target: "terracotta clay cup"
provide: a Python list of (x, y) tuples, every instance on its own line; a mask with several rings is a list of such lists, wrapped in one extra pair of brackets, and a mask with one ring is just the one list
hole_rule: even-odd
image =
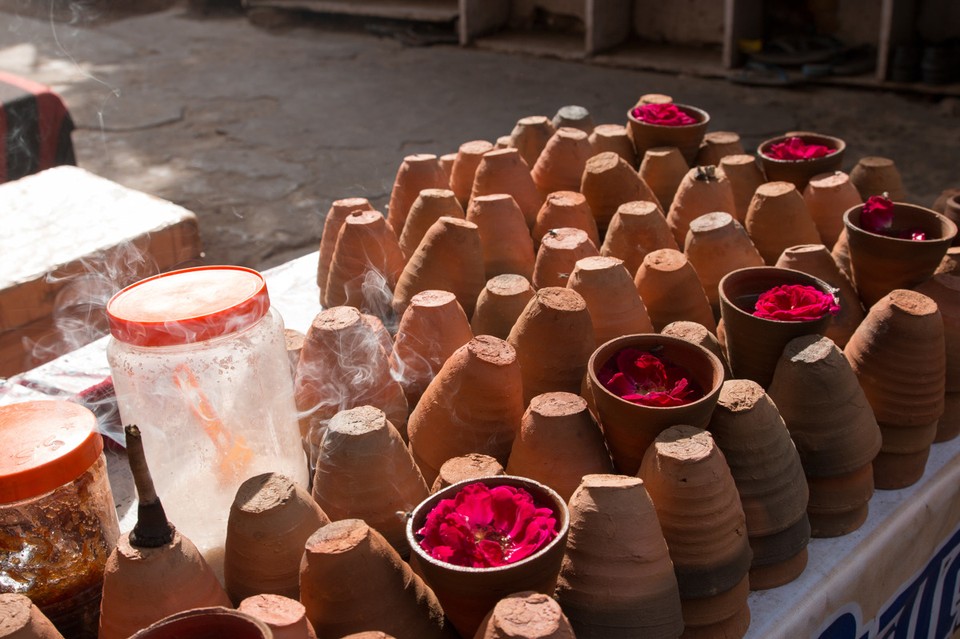
[(446, 177), (448, 185), (452, 176), (453, 165), (457, 157), (457, 153), (447, 153), (439, 157), (438, 161)]
[(687, 163), (677, 147), (654, 147), (646, 150), (642, 157), (638, 173), (654, 193), (661, 207), (666, 211), (671, 207), (674, 197), (681, 182), (689, 170)]
[[(428, 485), (433, 484), (443, 463), (452, 458), (472, 453), (488, 454), (505, 466), (526, 405), (523, 398), (523, 381), (516, 351), (508, 342), (489, 335), (480, 335), (453, 353), (428, 386), (416, 408), (412, 411), (409, 422), (410, 450)], [(473, 389), (466, 394), (462, 389)]]
[(411, 206), (403, 231), (399, 236), (399, 243), (406, 262), (414, 252), (431, 226), (441, 217), (465, 218), (465, 213), (453, 191), (446, 189), (423, 189)]
[(644, 259), (634, 278), (635, 285), (647, 309), (648, 314), (656, 330), (660, 330), (671, 322), (685, 320), (700, 323), (712, 332), (716, 333), (716, 323), (712, 308), (698, 276), (692, 265), (682, 252), (671, 249), (661, 249), (649, 253)]
[(803, 197), (792, 183), (783, 181), (765, 183), (758, 187), (750, 204), (744, 222), (747, 232), (766, 264), (771, 266), (775, 264), (784, 250), (791, 246), (802, 244), (816, 244), (820, 242), (820, 235), (806, 207)]
[(868, 308), (894, 289), (912, 288), (932, 276), (940, 264), (957, 233), (957, 225), (945, 217), (929, 209), (897, 201), (894, 205), (892, 229), (896, 231), (908, 229), (918, 229), (926, 233), (927, 240), (904, 239), (868, 232), (859, 225), (863, 204), (852, 208), (844, 214), (844, 221), (849, 247), (852, 280), (864, 305)]
[(593, 150), (594, 155), (606, 152), (613, 152), (620, 156), (634, 169), (638, 168), (639, 161), (634, 147), (626, 127), (619, 124), (600, 124), (595, 127), (588, 138)]
[(488, 455), (476, 453), (469, 454), (447, 460), (441, 467), (438, 475), (429, 492), (434, 493), (446, 487), (466, 480), (506, 474), (502, 465), (494, 458)]
[(536, 255), (533, 241), (522, 212), (511, 195), (504, 194), (495, 194), (475, 197), (468, 208), (466, 219), (476, 224), (479, 230), (482, 250), (485, 278), (489, 279), (502, 274), (518, 274), (528, 278), (532, 277)]
[[(792, 183), (801, 193), (811, 178), (816, 175), (841, 169), (846, 145), (844, 140), (833, 136), (809, 132), (789, 132), (789, 133), (765, 140), (758, 146), (757, 153), (768, 181), (784, 181)], [(815, 144), (824, 146), (833, 151), (824, 157), (794, 160), (781, 160), (768, 155), (768, 151), (773, 145), (784, 142), (791, 137), (798, 137), (806, 144)]]
[(586, 476), (569, 501), (571, 522), (566, 551), (558, 583), (556, 597), (571, 623), (579, 639), (616, 639), (638, 637), (674, 639), (680, 635), (683, 625), (677, 578), (653, 504), (642, 479), (622, 475), (596, 474)]
[(237, 609), (241, 612), (261, 621), (269, 627), (275, 639), (317, 639), (315, 632), (306, 616), (306, 609), (298, 600), (274, 594), (259, 594), (247, 598), (240, 602)]
[(960, 383), (960, 278), (950, 275), (939, 274), (934, 276), (914, 289), (934, 300), (937, 304), (943, 320), (946, 350), (945, 403), (944, 413), (939, 422), (935, 442), (948, 441), (960, 434)]
[(806, 335), (788, 342), (777, 365), (768, 393), (778, 408), (796, 446), (809, 488), (808, 515), (814, 537), (839, 536), (855, 530), (865, 521), (873, 491), (872, 461), (880, 450), (881, 436), (873, 411), (853, 370), (841, 351), (829, 338), (817, 335)]
[(691, 222), (702, 215), (713, 212), (727, 212), (732, 214), (735, 210), (732, 188), (729, 181), (723, 173), (712, 166), (690, 168), (680, 185), (667, 214), (667, 222), (678, 246), (683, 246)]
[(284, 328), (284, 340), (286, 351), (290, 360), (291, 368), (291, 374), (294, 376), (302, 348), (306, 338), (305, 334), (294, 329)]
[(592, 322), (596, 343), (601, 344), (614, 338), (629, 334), (654, 332), (653, 326), (631, 276), (620, 258), (595, 256), (584, 258), (578, 261), (567, 283), (567, 287), (578, 292), (586, 303)]
[(750, 203), (757, 188), (767, 180), (757, 160), (754, 156), (746, 154), (726, 156), (720, 160), (719, 167), (730, 183), (734, 198), (734, 211), (727, 211), (734, 215), (738, 222), (743, 223)]
[(776, 405), (758, 384), (749, 380), (728, 380), (722, 387), (717, 405), (710, 422), (709, 431), (724, 454), (737, 487), (746, 520), (746, 528), (753, 554), (750, 572), (750, 589), (757, 590), (773, 588), (795, 580), (807, 565), (807, 546), (810, 536), (810, 525), (807, 515), (808, 489), (800, 457)]
[(635, 275), (648, 253), (661, 249), (680, 250), (662, 212), (655, 203), (645, 201), (627, 202), (620, 206), (612, 218), (600, 249), (600, 255), (622, 259), (629, 273)]
[(377, 530), (400, 555), (405, 557), (408, 553), (402, 518), (396, 514), (408, 512), (429, 493), (427, 485), (398, 431), (388, 422), (383, 411), (369, 405), (338, 412), (330, 421), (321, 442), (314, 477), (312, 495), (315, 501), (332, 520), (360, 518)]
[(688, 165), (693, 164), (710, 121), (710, 116), (706, 111), (689, 105), (676, 104), (677, 108), (697, 121), (693, 124), (681, 126), (669, 126), (647, 123), (636, 118), (633, 114), (631, 109), (627, 112), (628, 130), (638, 154), (642, 156), (648, 149), (656, 147), (676, 147), (680, 151)]
[(578, 261), (583, 258), (599, 255), (598, 249), (592, 242), (586, 232), (578, 228), (562, 227), (549, 230), (543, 237), (536, 255), (532, 279), (533, 288), (539, 289), (550, 287), (565, 287)]
[(684, 636), (743, 637), (749, 624), (748, 573), (753, 556), (746, 531), (746, 522), (736, 485), (725, 457), (708, 432), (693, 426), (672, 426), (661, 433), (647, 451), (638, 475), (644, 482), (652, 500), (663, 531), (677, 578), (685, 627)]
[(451, 354), (473, 338), (469, 320), (453, 294), (449, 291), (427, 290), (415, 295), (401, 318), (390, 357), (390, 365), (393, 377), (400, 381), (410, 409), (415, 407), (425, 389)]
[(211, 637), (230, 637), (234, 639), (273, 639), (274, 636), (267, 624), (245, 613), (221, 606), (191, 609), (167, 616), (133, 635), (128, 639), (205, 639)]
[(325, 216), (318, 254), (317, 284), (320, 291), (320, 302), (323, 307), (329, 306), (325, 297), (325, 292), (330, 263), (333, 254), (340, 229), (350, 213), (361, 210), (375, 210), (367, 198), (347, 198), (334, 201)]
[(386, 320), (389, 316), (391, 298), (405, 261), (398, 239), (380, 213), (376, 211), (356, 211), (349, 214), (340, 230), (330, 265), (325, 293), (328, 306), (352, 306)]
[(574, 631), (558, 603), (547, 594), (525, 591), (508, 596), (500, 600), (485, 618), (473, 639), (575, 639)]
[(578, 192), (570, 191), (560, 191), (548, 195), (539, 211), (533, 228), (531, 232), (535, 247), (539, 248), (542, 239), (550, 230), (560, 228), (577, 228), (586, 232), (589, 239), (595, 246), (600, 247), (599, 234), (596, 221), (584, 195)]
[(341, 638), (342, 639), (396, 639), (391, 635), (389, 635), (380, 631), (363, 631), (365, 632), (352, 633)]
[(446, 189), (450, 188), (449, 180), (441, 167), (437, 156), (432, 154), (413, 154), (405, 157), (399, 167), (392, 187), (388, 207), (387, 220), (398, 237), (402, 234), (409, 210), (412, 205), (423, 189), (433, 188)]
[(476, 172), (484, 154), (494, 148), (491, 142), (484, 140), (471, 140), (460, 145), (451, 169), (450, 182), (450, 187), (462, 208), (466, 209), (469, 203)]
[[(677, 424), (689, 424), (702, 428), (706, 427), (717, 402), (724, 376), (722, 364), (716, 356), (705, 348), (676, 337), (654, 334), (641, 334), (621, 337), (603, 344), (590, 356), (584, 387), (584, 395), (600, 423), (617, 472), (632, 475), (636, 473), (647, 449), (661, 432)], [(691, 378), (704, 392), (703, 397), (687, 404), (673, 407), (657, 407), (640, 405), (626, 400), (605, 388), (598, 378), (598, 372), (607, 362), (624, 348), (633, 348), (655, 353), (661, 358), (686, 370)]]
[(691, 221), (684, 246), (684, 253), (697, 274), (709, 301), (715, 318), (719, 319), (719, 295), (718, 288), (720, 280), (728, 273), (741, 268), (761, 266), (765, 263), (744, 228), (730, 213), (716, 212), (703, 215)]
[(517, 149), (520, 155), (529, 167), (533, 167), (550, 138), (555, 134), (556, 128), (548, 117), (540, 115), (524, 117), (518, 120), (510, 135), (511, 146)]
[(7, 639), (63, 639), (63, 637), (53, 624), (27, 596), (16, 593), (1, 593), (0, 598), (0, 637)]
[[(402, 386), (392, 378), (389, 359), (393, 342), (380, 323), (370, 322), (371, 318), (352, 307), (333, 307), (322, 311), (315, 317), (308, 332), (294, 380), (296, 406), (300, 414), (300, 429), (312, 465), (316, 460), (316, 450), (328, 421), (340, 410), (366, 405), (376, 406), (385, 412), (390, 420), (401, 432), (405, 432), (408, 409)], [(357, 377), (356, 371), (362, 371), (364, 375)]]
[(398, 316), (402, 316), (414, 295), (426, 290), (444, 290), (453, 292), (468, 318), (472, 315), (478, 296), (485, 283), (483, 253), (479, 229), (476, 224), (455, 217), (440, 217), (429, 229), (420, 244), (411, 256), (399, 278), (394, 293), (392, 305)]
[(822, 280), (835, 289), (840, 307), (839, 314), (832, 316), (824, 334), (833, 340), (842, 349), (866, 315), (855, 288), (848, 278), (841, 270), (824, 244), (795, 245), (785, 249), (774, 266), (805, 272)]
[(485, 153), (477, 169), (471, 194), (471, 199), (481, 195), (504, 193), (511, 195), (523, 212), (528, 228), (532, 228), (535, 222), (537, 213), (543, 203), (544, 198), (538, 190), (530, 174), (530, 167), (515, 148), (502, 148)]
[(585, 197), (595, 219), (601, 236), (605, 234), (613, 216), (623, 203), (638, 201), (648, 201), (656, 203), (662, 211), (654, 193), (638, 174), (636, 170), (621, 157), (612, 151), (590, 157), (582, 172), (582, 178), (577, 188)]
[(706, 133), (700, 145), (694, 164), (698, 166), (706, 166), (710, 165), (719, 166), (721, 161), (725, 157), (735, 155), (743, 155), (745, 152), (741, 142), (740, 135), (735, 132), (727, 131), (712, 131)]
[(907, 201), (907, 194), (904, 189), (901, 174), (893, 159), (876, 156), (867, 156), (859, 159), (850, 173), (850, 178), (863, 200), (875, 195), (885, 195), (895, 202)]
[(924, 471), (931, 444), (936, 436), (938, 422), (944, 411), (944, 397), (946, 366), (946, 353), (943, 321), (936, 302), (922, 293), (897, 288), (872, 306), (863, 322), (851, 338), (844, 351), (865, 393), (880, 427), (883, 442), (873, 464), (875, 484), (878, 489), (897, 489), (911, 485), (920, 479)]
[[(956, 224), (960, 223), (960, 193), (953, 195), (946, 200), (942, 214)], [(958, 246), (960, 242), (957, 238), (954, 238), (953, 246)]]
[(507, 339), (516, 351), (517, 361), (521, 369), (524, 406), (528, 404), (538, 394), (554, 391), (579, 392), (590, 355), (596, 347), (592, 323), (586, 303), (581, 295), (572, 289), (556, 287), (547, 287), (538, 290), (516, 322)]
[(478, 297), (471, 325), (474, 335), (490, 335), (503, 339), (507, 338), (511, 329), (529, 301), (535, 294), (533, 287), (526, 277), (514, 274), (498, 275), (488, 281)]
[(235, 604), (255, 595), (272, 594), (292, 599), (299, 599), (299, 566), (304, 542), (318, 528), (331, 520), (305, 488), (296, 484), (289, 478), (276, 473), (264, 473), (244, 481), (238, 489), (228, 515), (224, 562), (224, 584), (231, 599)]
[(613, 472), (612, 464), (601, 430), (589, 411), (587, 403), (581, 396), (565, 392), (552, 392), (539, 395), (532, 399), (522, 419), (520, 429), (514, 442), (506, 469), (507, 474), (528, 477), (549, 486), (557, 492), (564, 501), (568, 501), (585, 475)]
[(666, 104), (674, 102), (672, 96), (658, 93), (650, 93), (641, 95), (635, 106), (639, 106), (647, 104)]
[(951, 246), (948, 250), (935, 272), (937, 274), (960, 275), (960, 247), (955, 246)]
[(592, 148), (589, 142), (587, 133), (579, 129), (560, 127), (550, 139), (529, 172), (542, 197), (556, 191), (578, 191), (587, 161), (592, 155)]
[(720, 359), (723, 366), (725, 379), (732, 379), (732, 374), (729, 369), (723, 349), (717, 337), (701, 324), (689, 321), (681, 320), (664, 326), (660, 334), (679, 338), (698, 345), (704, 347)]
[(552, 124), (558, 129), (564, 127), (570, 127), (581, 130), (588, 134), (592, 132), (595, 126), (592, 115), (586, 108), (578, 105), (566, 105), (559, 108), (552, 120)]
[(455, 636), (434, 593), (377, 531), (358, 518), (332, 522), (318, 530), (307, 540), (301, 567), (301, 601), (305, 607), (308, 619), (320, 637), (341, 637), (366, 630), (378, 630), (396, 637), (420, 637), (430, 639), (450, 639)]
[[(418, 505), (408, 519), (406, 528), (408, 542), (413, 551), (410, 560), (412, 568), (433, 589), (449, 621), (462, 637), (473, 637), (486, 616), (500, 599), (518, 592), (531, 591), (552, 595), (556, 587), (569, 529), (569, 512), (566, 504), (555, 491), (544, 485), (527, 478), (505, 475), (478, 479), (454, 484), (433, 494)], [(465, 567), (436, 559), (420, 546), (421, 536), (419, 532), (424, 526), (428, 515), (442, 500), (453, 499), (464, 486), (478, 481), (491, 488), (506, 486), (523, 489), (531, 495), (537, 507), (551, 509), (556, 521), (556, 536), (532, 554), (518, 561), (501, 566), (486, 568)]]
[(863, 202), (856, 188), (851, 181), (849, 175), (840, 171), (813, 176), (802, 193), (807, 209), (817, 228), (821, 242), (831, 251), (844, 228), (843, 216), (846, 211)]
[(731, 272), (722, 279), (719, 286), (722, 319), (724, 324), (726, 352), (731, 370), (736, 378), (751, 379), (765, 388), (769, 385), (776, 365), (786, 344), (791, 340), (802, 335), (824, 333), (831, 320), (828, 312), (817, 320), (785, 321), (762, 318), (754, 315), (754, 305), (761, 294), (775, 287), (783, 285), (801, 285), (813, 287), (823, 293), (833, 295), (832, 287), (820, 279), (799, 271), (774, 267), (750, 267)]

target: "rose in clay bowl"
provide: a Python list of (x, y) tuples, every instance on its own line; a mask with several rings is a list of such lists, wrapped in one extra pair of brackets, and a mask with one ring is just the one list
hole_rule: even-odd
[(832, 136), (809, 132), (791, 132), (763, 141), (757, 149), (767, 181), (785, 181), (793, 183), (801, 193), (811, 178), (818, 174), (841, 170), (846, 145), (843, 139)]

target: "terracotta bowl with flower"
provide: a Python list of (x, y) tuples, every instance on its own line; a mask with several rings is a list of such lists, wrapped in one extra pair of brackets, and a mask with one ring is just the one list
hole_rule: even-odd
[(589, 360), (583, 387), (584, 395), (602, 429), (617, 471), (622, 474), (636, 475), (646, 450), (663, 430), (675, 425), (690, 425), (700, 428), (706, 428), (717, 402), (724, 377), (724, 368), (719, 358), (704, 347), (673, 336), (650, 333), (621, 336), (607, 342), (594, 351)]
[(555, 589), (565, 549), (569, 526), (569, 511), (562, 497), (548, 486), (527, 478), (510, 475), (499, 475), (461, 481), (438, 491), (419, 504), (408, 519), (406, 531), (411, 550), (410, 565), (434, 591), (448, 619), (462, 637), (473, 637), (484, 618), (502, 598), (519, 591), (533, 591), (552, 596)]
[(843, 218), (847, 236), (853, 280), (859, 296), (867, 308), (895, 289), (910, 289), (931, 277), (946, 254), (958, 232), (958, 226), (947, 217), (925, 207), (890, 200), (880, 196), (872, 196), (864, 203), (846, 210)]
[(744, 268), (733, 271), (722, 278), (719, 285), (720, 307), (725, 333), (728, 363), (735, 378), (752, 380), (765, 388), (770, 384), (777, 363), (788, 342), (803, 335), (824, 333), (831, 319), (840, 309), (835, 289), (822, 280), (806, 273), (786, 268), (765, 266)]
[(688, 165), (692, 165), (696, 157), (711, 118), (707, 112), (696, 107), (669, 102), (665, 103), (644, 104), (639, 103), (627, 112), (628, 124), (628, 134), (636, 149), (638, 157), (642, 158), (648, 149), (658, 147), (677, 147)]
[(833, 136), (809, 132), (791, 132), (763, 141), (758, 148), (758, 153), (767, 181), (785, 181), (793, 183), (801, 193), (812, 177), (822, 173), (831, 173), (841, 169), (846, 145), (844, 140)]

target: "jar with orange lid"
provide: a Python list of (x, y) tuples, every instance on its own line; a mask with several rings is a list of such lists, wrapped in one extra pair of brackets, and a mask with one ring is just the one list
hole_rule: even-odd
[(0, 407), (0, 592), (24, 593), (50, 619), (66, 639), (91, 639), (97, 636), (99, 609), (105, 563), (119, 536), (119, 526), (96, 417), (89, 409), (68, 401), (50, 400), (18, 403)]
[(282, 318), (270, 303), (266, 282), (259, 272), (236, 266), (206, 266), (170, 272), (142, 280), (118, 292), (106, 305), (111, 336), (106, 349), (122, 422), (139, 426), (154, 483), (172, 523), (194, 543), (219, 575), (222, 569), (227, 517), (238, 486), (250, 477), (267, 472), (283, 473), (304, 487), (308, 484), (307, 462), (301, 440)]

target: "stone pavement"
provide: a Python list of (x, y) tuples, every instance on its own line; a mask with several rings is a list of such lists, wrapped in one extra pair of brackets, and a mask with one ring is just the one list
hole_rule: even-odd
[(897, 161), (912, 201), (929, 206), (944, 188), (959, 186), (957, 140), (960, 120), (956, 100), (834, 87), (772, 88), (747, 87), (720, 80), (644, 72), (462, 48), (454, 45), (407, 46), (398, 39), (330, 26), (314, 19), (282, 29), (259, 28), (239, 10), (202, 15), (183, 2), (163, 2), (152, 12), (117, 15), (93, 13), (94, 3), (68, 2), (72, 19), (50, 9), (47, 16), (32, 0), (0, 1), (0, 68), (51, 85), (63, 96), (78, 126), (73, 137), (80, 166), (96, 174), (182, 205), (198, 215), (207, 261), (267, 268), (316, 250), (324, 215), (333, 199), (363, 195), (384, 212), (396, 170), (405, 155), (418, 152), (449, 153), (469, 139), (494, 139), (509, 132), (520, 117), (539, 114), (551, 116), (563, 105), (578, 104), (589, 109), (597, 123), (625, 123), (625, 113), (641, 93), (660, 92), (706, 109), (712, 116), (711, 130), (737, 131), (750, 151), (764, 138), (799, 128), (842, 136), (847, 142), (846, 171), (864, 155), (884, 155)]

